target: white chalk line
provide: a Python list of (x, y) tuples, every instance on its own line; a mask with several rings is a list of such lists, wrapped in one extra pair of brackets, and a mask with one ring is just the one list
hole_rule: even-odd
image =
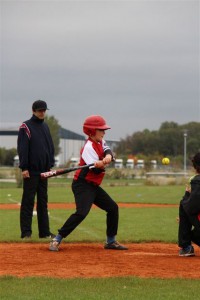
[(14, 199), (10, 197), (12, 196), (9, 194), (6, 196), (8, 197), (8, 201), (9, 201), (18, 205), (21, 206), (21, 203), (20, 203)]
[[(85, 229), (87, 228), (83, 226), (83, 225), (82, 223), (80, 228), (78, 225), (75, 229), (76, 230), (80, 230), (78, 231), (86, 233), (89, 236), (96, 238), (100, 237), (99, 236), (98, 234), (94, 233), (94, 232), (87, 229)], [(62, 218), (56, 217), (51, 215), (49, 216), (52, 220), (56, 221), (61, 227), (62, 225), (66, 220), (65, 220)]]
[(149, 252), (144, 252), (140, 251), (142, 252), (133, 252), (129, 253), (131, 252), (127, 253), (129, 252), (124, 252), (125, 255), (134, 256), (140, 256), (138, 255), (145, 256), (174, 256), (174, 254), (161, 253)]

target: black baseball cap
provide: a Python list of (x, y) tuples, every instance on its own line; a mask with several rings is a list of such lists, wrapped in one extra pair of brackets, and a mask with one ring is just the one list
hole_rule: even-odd
[(41, 100), (36, 100), (32, 105), (32, 109), (33, 111), (42, 110), (49, 110), (47, 107), (47, 103), (45, 101)]

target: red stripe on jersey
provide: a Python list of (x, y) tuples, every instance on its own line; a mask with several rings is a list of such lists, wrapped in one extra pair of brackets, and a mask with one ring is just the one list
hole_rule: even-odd
[(28, 127), (25, 123), (22, 123), (21, 127), (20, 125), (20, 129), (25, 129), (25, 131), (29, 139), (31, 138), (31, 133)]

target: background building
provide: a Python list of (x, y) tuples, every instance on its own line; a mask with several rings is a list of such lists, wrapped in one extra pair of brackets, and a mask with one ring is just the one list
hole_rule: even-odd
[[(57, 162), (56, 165), (61, 165), (65, 164), (70, 161), (71, 157), (79, 157), (80, 153), (80, 151), (85, 142), (86, 137), (83, 135), (78, 134), (72, 131), (62, 128), (60, 128), (60, 152), (56, 158)], [(18, 128), (14, 128), (12, 129), (0, 129), (0, 147), (6, 149), (17, 148), (17, 144)], [(107, 144), (111, 147), (112, 151), (116, 145), (119, 142), (115, 141), (107, 141)]]

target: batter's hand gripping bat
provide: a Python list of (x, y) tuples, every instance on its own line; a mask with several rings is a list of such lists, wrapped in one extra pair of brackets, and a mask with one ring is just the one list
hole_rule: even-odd
[(41, 178), (44, 179), (53, 177), (64, 174), (81, 169), (88, 168), (94, 166), (93, 162), (92, 164), (85, 165), (81, 166), (79, 166), (68, 168), (61, 169), (55, 170), (53, 170), (46, 172), (40, 174)]

